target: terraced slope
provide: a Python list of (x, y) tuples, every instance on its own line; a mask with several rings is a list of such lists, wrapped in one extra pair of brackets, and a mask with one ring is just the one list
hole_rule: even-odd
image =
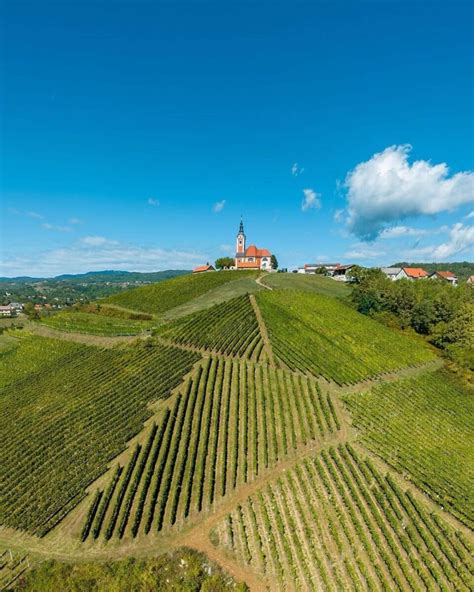
[[(61, 341), (56, 346), (58, 350), (64, 349), (68, 355), (56, 357), (56, 362), (39, 371), (32, 365), (33, 372), (1, 389), (0, 428), (2, 443), (0, 450), (0, 524), (29, 531), (41, 535), (46, 533), (66, 515), (85, 495), (85, 488), (105, 471), (108, 463), (124, 449), (128, 440), (139, 431), (150, 414), (146, 404), (169, 395), (199, 356), (193, 353), (168, 347), (136, 347), (127, 349), (102, 350), (92, 347), (73, 345)], [(29, 350), (41, 350), (44, 342), (53, 350), (52, 340), (35, 339), (29, 343)]]
[(383, 476), (370, 461), (364, 460), (347, 444), (303, 461), (235, 509), (219, 525), (213, 534), (214, 541), (250, 568), (268, 576), (273, 589), (286, 590), (289, 584), (299, 590), (446, 590), (469, 591), (472, 583), (471, 545), (461, 533), (454, 531), (411, 493), (403, 491), (390, 476)]
[(201, 348), (217, 353), (251, 359), (256, 361), (264, 359), (265, 355), (263, 339), (260, 333), (258, 322), (251, 303), (249, 297), (245, 295), (193, 314), (159, 328), (157, 333), (174, 343)]
[(146, 330), (151, 328), (154, 322), (119, 318), (97, 314), (82, 312), (70, 312), (68, 311), (45, 317), (40, 321), (44, 324), (58, 330), (104, 336), (136, 335)]
[(297, 447), (323, 438), (339, 429), (339, 421), (331, 400), (320, 391), (316, 381), (262, 365), (207, 357), (195, 376), (188, 378), (172, 406), (164, 416), (161, 423), (150, 428), (146, 442), (136, 447), (127, 465), (112, 470), (107, 487), (93, 495), (81, 538), (96, 538), (102, 533), (105, 538), (129, 536), (134, 537), (141, 533), (155, 532), (184, 521), (189, 515), (211, 507), (215, 501), (242, 484), (255, 480), (263, 471), (296, 452)]
[(351, 384), (384, 373), (429, 361), (436, 357), (422, 342), (396, 332), (362, 315), (335, 299), (320, 295), (287, 290), (275, 291), (258, 292), (256, 298), (269, 334), (274, 354), (286, 365), (293, 370), (311, 373), (316, 376), (322, 376), (339, 384)]
[(353, 417), (353, 423), (361, 432), (361, 440), (366, 446), (408, 477), (445, 509), (451, 512), (472, 529), (474, 522), (474, 445), (472, 436), (474, 432), (474, 395), (465, 389), (443, 370), (413, 378), (377, 386), (366, 392), (347, 395), (345, 401)]
[(195, 298), (229, 282), (246, 277), (257, 277), (257, 272), (237, 271), (222, 271), (182, 276), (157, 283), (125, 291), (107, 298), (103, 302), (134, 310), (155, 314), (159, 314), (190, 301)]

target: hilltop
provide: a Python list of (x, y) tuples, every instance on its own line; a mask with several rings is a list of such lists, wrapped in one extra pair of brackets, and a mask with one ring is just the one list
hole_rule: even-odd
[[(84, 580), (96, 563), (140, 556), (142, 572), (153, 568), (143, 559), (186, 547), (204, 554), (237, 581), (244, 582), (253, 590), (422, 590), (470, 590), (474, 476), (464, 459), (472, 457), (472, 391), (444, 368), (436, 350), (416, 334), (392, 329), (356, 311), (348, 301), (351, 289), (327, 278), (239, 271), (188, 275), (125, 291), (80, 310), (55, 315), (10, 333), (0, 356), (0, 384), (4, 404), (0, 424), (5, 443), (0, 452), (0, 548), (13, 552), (12, 575), (28, 569), (25, 558), (34, 569), (24, 580), (32, 591), (36, 581), (53, 583), (60, 577)], [(115, 562), (105, 572), (98, 568), (96, 578), (120, 578), (124, 589), (138, 576), (135, 568), (125, 577)], [(61, 565), (41, 566), (43, 557), (58, 557), (62, 561), (80, 561), (84, 568), (67, 573)], [(183, 555), (203, 578), (202, 556)], [(137, 337), (122, 335), (125, 326)]]

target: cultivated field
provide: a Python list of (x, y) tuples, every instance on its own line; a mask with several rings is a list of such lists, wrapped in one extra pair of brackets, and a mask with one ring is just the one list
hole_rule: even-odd
[(104, 336), (117, 336), (136, 335), (151, 328), (153, 324), (153, 321), (126, 319), (99, 314), (83, 312), (71, 312), (62, 312), (42, 318), (41, 322), (51, 328), (69, 332), (73, 332)]
[[(65, 340), (85, 337), (64, 331), (62, 341), (12, 332), (0, 356), (1, 437), (0, 460), (0, 544), (17, 558), (27, 557), (35, 564), (48, 556), (86, 565), (83, 578), (95, 561), (151, 557), (184, 546), (200, 551), (253, 590), (342, 590), (459, 591), (473, 589), (472, 556), (473, 544), (472, 393), (443, 369), (434, 352), (421, 340), (387, 328), (351, 309), (348, 304), (302, 285), (299, 277), (282, 274), (262, 277), (275, 289), (265, 290), (250, 276), (224, 272), (179, 278), (120, 294), (128, 301), (119, 305), (160, 314), (155, 335), (136, 340), (87, 335), (88, 344), (107, 342), (108, 349)], [(82, 314), (129, 323), (132, 312), (117, 307), (108, 314), (83, 311), (65, 314)], [(39, 569), (33, 577), (56, 579), (62, 568)], [(96, 571), (105, 582), (113, 567)], [(140, 294), (151, 297), (141, 305)]]
[(188, 275), (122, 292), (107, 298), (102, 302), (112, 304), (132, 310), (136, 310), (154, 314), (159, 314), (174, 308), (225, 284), (232, 281), (239, 280), (247, 276), (256, 278), (257, 272), (237, 271), (216, 272)]
[(321, 376), (338, 384), (352, 384), (374, 376), (432, 360), (434, 356), (424, 344), (390, 329), (356, 312), (336, 299), (314, 294), (284, 290), (259, 292), (256, 298), (269, 334), (274, 354), (290, 369)]

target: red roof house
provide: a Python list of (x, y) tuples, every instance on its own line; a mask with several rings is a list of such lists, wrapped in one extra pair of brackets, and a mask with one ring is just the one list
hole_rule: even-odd
[(424, 269), (420, 268), (415, 268), (405, 267), (401, 269), (403, 269), (407, 275), (409, 279), (415, 280), (427, 278), (428, 274)]
[(457, 277), (453, 272), (447, 271), (436, 271), (432, 273), (431, 273), (429, 277), (431, 279), (439, 279), (447, 281), (452, 284), (455, 285), (457, 284)]
[(214, 266), (208, 263), (205, 265), (203, 265), (196, 267), (193, 269), (193, 273), (198, 273), (215, 271), (215, 270)]

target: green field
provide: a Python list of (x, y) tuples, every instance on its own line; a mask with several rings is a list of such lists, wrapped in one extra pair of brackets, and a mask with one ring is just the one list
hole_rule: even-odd
[(194, 346), (222, 354), (248, 358), (258, 361), (265, 357), (264, 344), (260, 333), (257, 319), (248, 295), (241, 297), (216, 305), (206, 310), (195, 313), (159, 328), (157, 333), (177, 344)]
[(351, 287), (343, 282), (337, 281), (331, 278), (316, 274), (312, 275), (308, 275), (295, 273), (271, 273), (263, 276), (262, 283), (274, 289), (289, 289), (317, 293), (342, 299), (346, 299), (350, 297)]
[(51, 328), (69, 332), (73, 332), (104, 336), (117, 336), (136, 335), (151, 328), (153, 324), (153, 321), (136, 320), (120, 318), (101, 314), (71, 311), (67, 311), (44, 317), (41, 319), (41, 323)]
[(474, 445), (472, 436), (474, 432), (474, 398), (472, 393), (453, 380), (446, 372), (439, 371), (416, 378), (380, 385), (371, 390), (346, 396), (345, 401), (352, 415), (354, 424), (361, 432), (361, 440), (369, 449), (378, 454), (392, 466), (407, 476), (438, 503), (472, 528), (474, 524)]
[[(0, 428), (3, 444), (0, 450), (0, 523), (43, 535), (62, 519), (85, 495), (85, 488), (105, 471), (108, 462), (124, 449), (128, 440), (141, 430), (144, 421), (152, 414), (146, 404), (167, 396), (199, 357), (195, 354), (171, 348), (138, 346), (130, 349), (104, 350), (36, 337), (29, 339), (25, 347), (18, 348), (14, 355), (21, 358), (22, 377), (13, 383), (8, 369), (6, 379), (11, 383), (1, 390)], [(55, 361), (49, 360), (44, 368), (38, 369), (38, 359), (43, 359), (45, 349), (55, 353)], [(25, 348), (32, 360), (30, 373), (25, 372)]]
[(132, 310), (140, 311), (157, 315), (188, 302), (229, 282), (247, 277), (257, 277), (258, 272), (236, 271), (223, 271), (183, 276), (123, 292), (107, 298), (102, 302), (120, 306)]
[(412, 493), (403, 491), (391, 477), (382, 475), (370, 461), (364, 460), (349, 446), (339, 446), (298, 464), (274, 482), (241, 504), (221, 522), (213, 534), (213, 540), (249, 568), (266, 575), (274, 590), (286, 590), (289, 582), (298, 590), (446, 590), (469, 591), (472, 583), (471, 545), (462, 534), (453, 530)]
[(297, 446), (320, 440), (339, 429), (339, 421), (330, 398), (321, 392), (316, 381), (273, 369), (266, 365), (211, 358), (206, 358), (195, 376), (189, 377), (159, 425), (154, 424), (148, 431), (146, 440), (135, 447), (127, 465), (113, 467), (107, 485), (92, 496), (81, 536), (83, 540), (97, 538), (102, 534), (106, 539), (135, 537), (141, 533), (155, 532), (182, 522), (190, 515), (210, 508), (214, 502), (241, 485), (254, 480), (260, 473), (296, 451)]
[(434, 359), (434, 355), (422, 342), (396, 332), (356, 312), (336, 299), (320, 295), (288, 290), (259, 292), (256, 297), (268, 330), (274, 354), (286, 365), (293, 370), (311, 373), (316, 376), (322, 376), (339, 384), (351, 384), (375, 376), (409, 366), (420, 364)]

